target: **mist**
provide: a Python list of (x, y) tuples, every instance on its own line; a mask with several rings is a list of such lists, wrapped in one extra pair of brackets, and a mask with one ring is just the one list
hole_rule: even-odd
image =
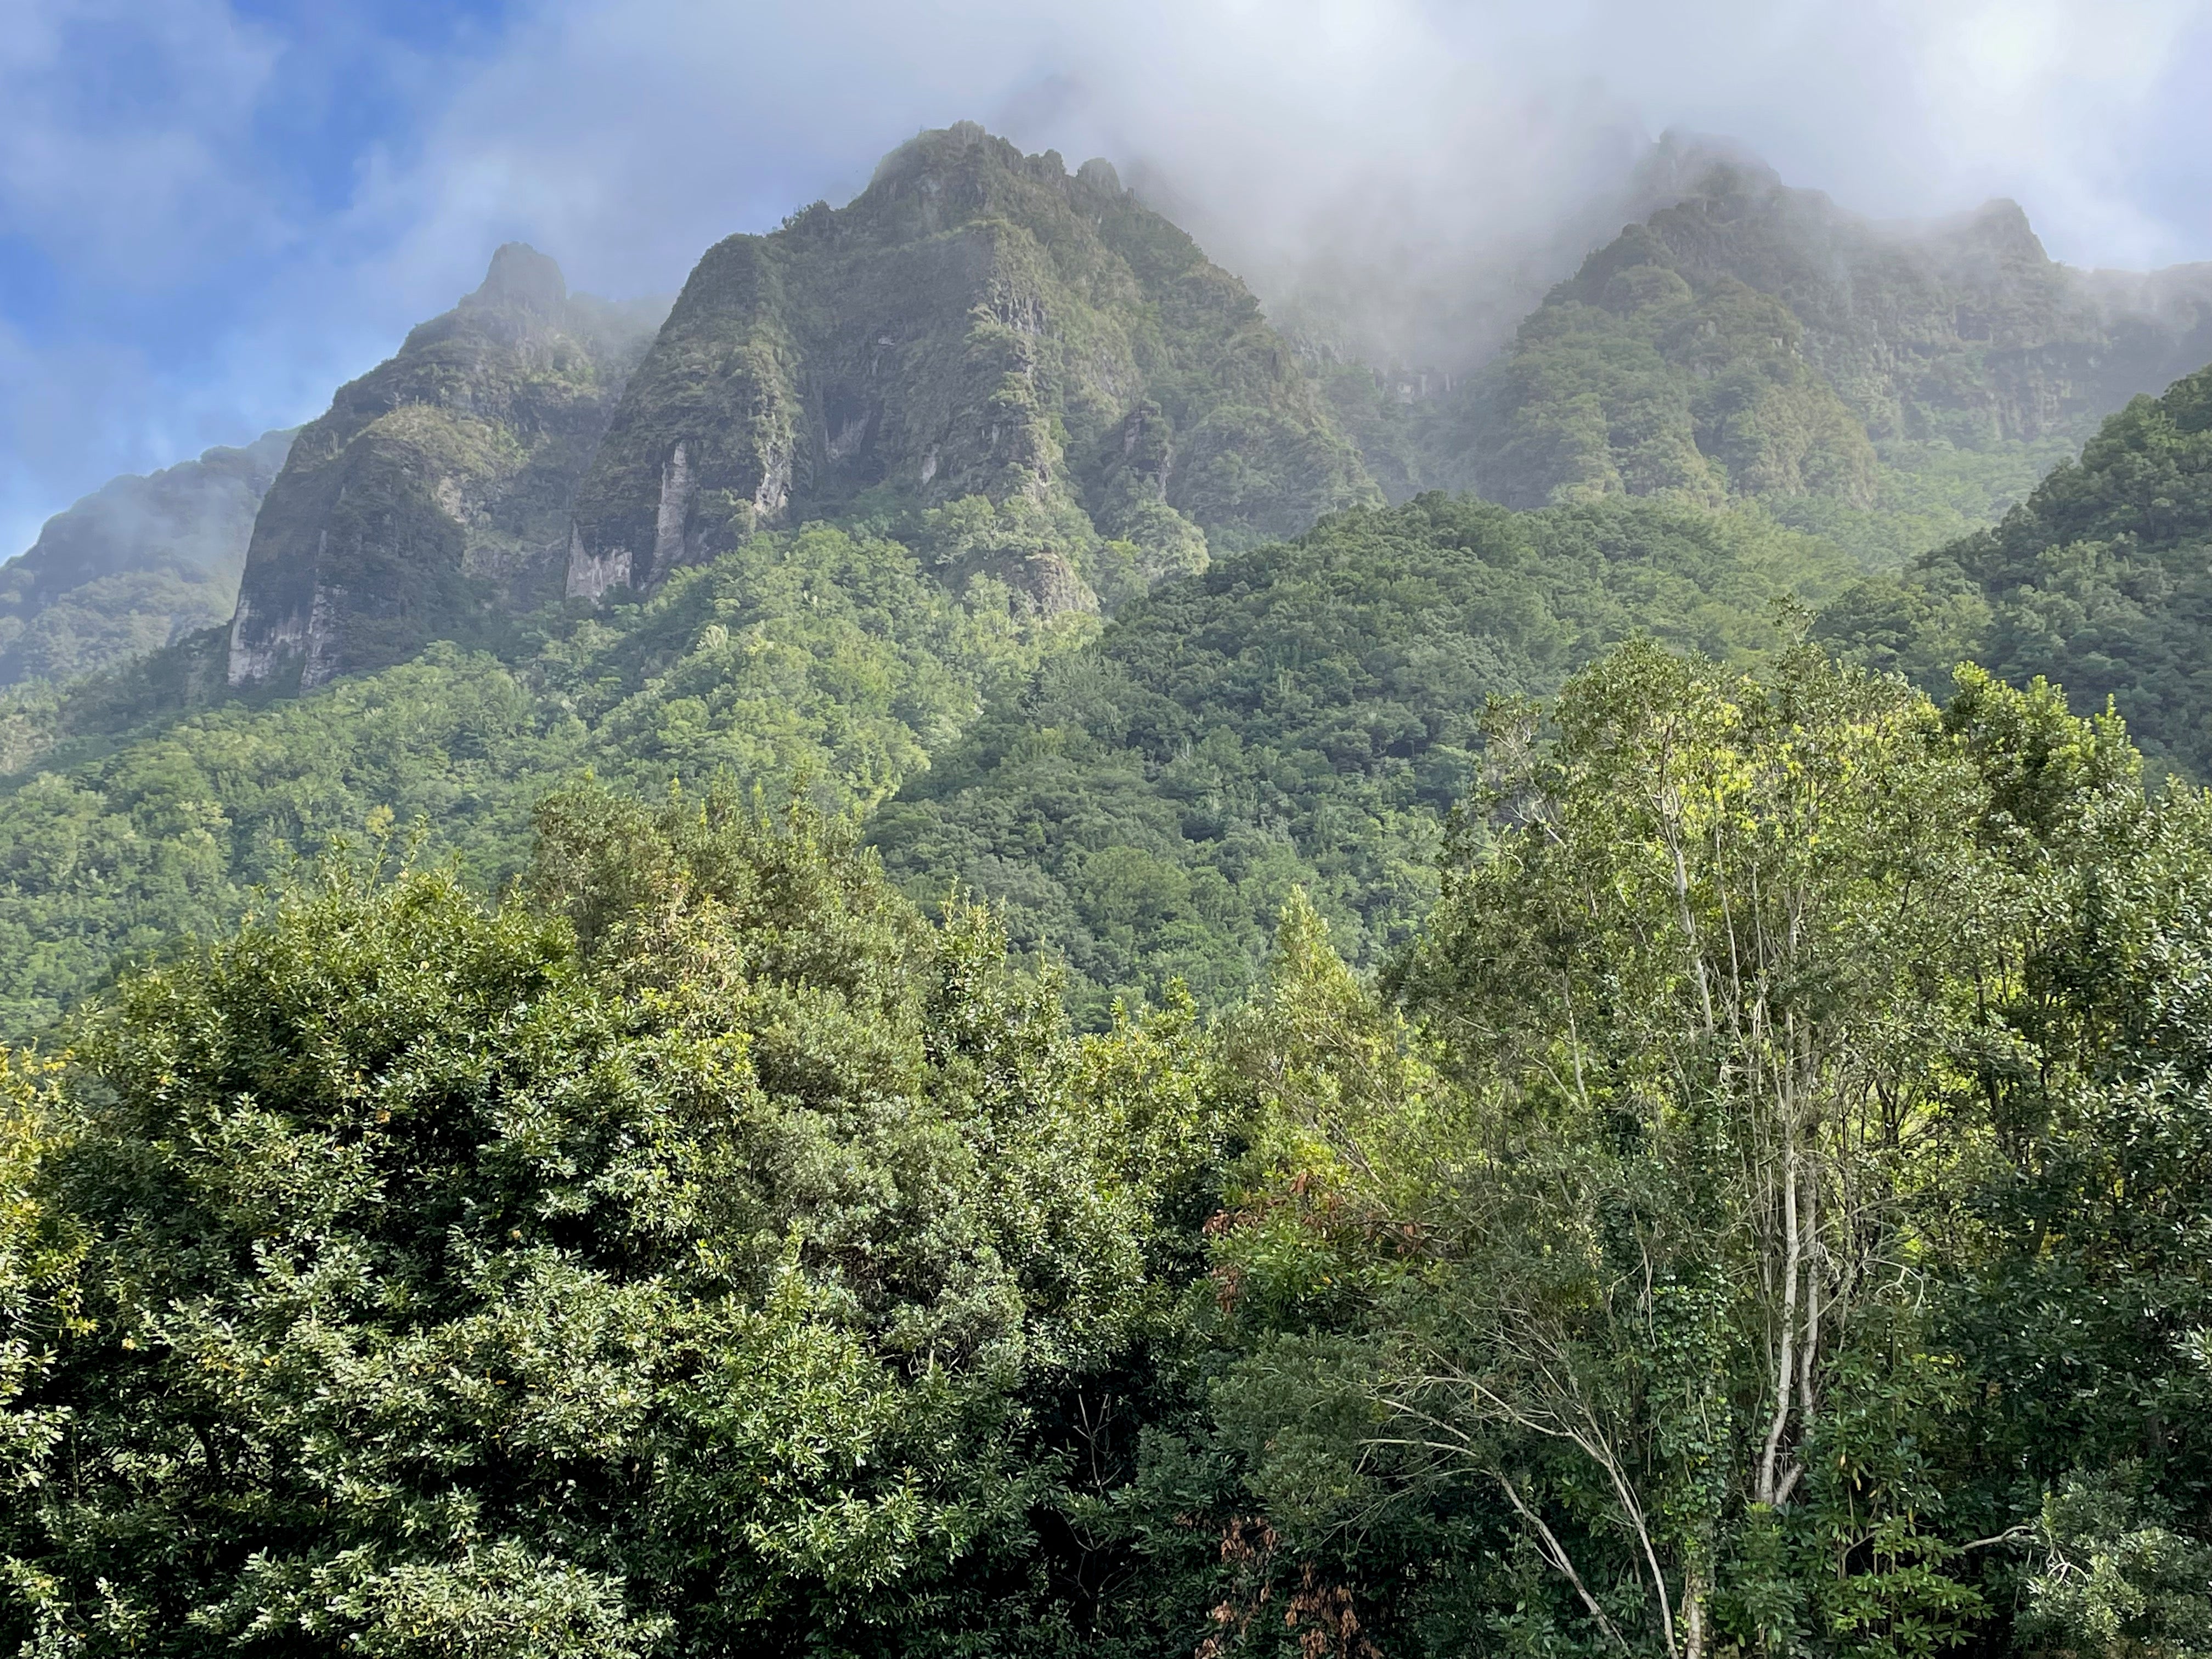
[[(2079, 264), (2139, 268), (2212, 255), (2212, 125), (2197, 95), (2212, 75), (2212, 0), (1879, 0), (1875, 3), (1540, 0), (1450, 6), (1410, 0), (1129, 0), (1088, 5), (832, 1), (802, 9), (685, 0), (535, 0), (459, 9), (430, 35), (410, 9), (364, 6), (339, 30), (321, 9), (33, 0), (0, 54), (0, 551), (27, 546), (40, 520), (105, 480), (314, 416), (334, 388), (474, 284), (498, 241), (524, 239), (560, 258), (574, 287), (618, 297), (672, 292), (711, 241), (862, 188), (878, 156), (918, 130), (969, 118), (1073, 164), (1098, 154), (1258, 289), (1278, 317), (1358, 355), (1457, 369), (1496, 346), (1527, 301), (1635, 208), (1660, 134), (1719, 134), (1854, 210), (1886, 219), (1943, 215), (2002, 194), (2022, 202), (2054, 255)], [(112, 62), (119, 44), (137, 66), (120, 106)]]

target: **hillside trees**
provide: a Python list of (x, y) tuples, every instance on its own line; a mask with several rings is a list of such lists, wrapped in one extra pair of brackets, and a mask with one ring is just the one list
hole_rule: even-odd
[(2153, 759), (2197, 779), (2212, 775), (2203, 649), (2212, 601), (2203, 552), (2212, 534), (2212, 369), (2178, 380), (2160, 398), (2140, 398), (2106, 421), (2077, 459), (2062, 463), (2002, 522), (1924, 554), (1899, 578), (1871, 578), (1839, 595), (1823, 613), (1816, 633), (1829, 647), (1939, 690), (1956, 661), (1970, 658), (2016, 684), (2040, 673), (2064, 684), (2077, 701), (2092, 707), (2112, 697)]
[(1002, 906), (1016, 946), (1068, 961), (1071, 1005), (1086, 1023), (1103, 1024), (1116, 994), (1160, 1001), (1176, 977), (1207, 1007), (1230, 1006), (1258, 986), (1276, 920), (1293, 886), (1304, 887), (1352, 961), (1370, 968), (1411, 938), (1434, 899), (1441, 819), (1472, 782), (1486, 698), (1552, 693), (1568, 675), (1635, 631), (1729, 659), (1747, 659), (1786, 641), (1784, 606), (1836, 591), (1852, 572), (1831, 549), (1759, 522), (1652, 503), (1608, 503), (1524, 514), (1433, 494), (1389, 511), (1339, 514), (1292, 542), (1218, 561), (1200, 576), (1170, 585), (1119, 616), (1091, 648), (1047, 661), (873, 816), (868, 835), (909, 891), (933, 896), (955, 881)]
[(908, 893), (931, 906), (956, 882), (1000, 907), (1018, 951), (1071, 965), (1068, 1000), (1080, 1024), (1103, 1029), (1119, 993), (1160, 1003), (1178, 975), (1205, 1009), (1230, 1006), (1256, 981), (1287, 893), (1304, 884), (1363, 967), (1410, 936), (1433, 896), (1438, 820), (1468, 784), (1482, 701), (1492, 693), (1540, 694), (1631, 631), (1739, 659), (1783, 641), (1778, 601), (1819, 602), (1856, 574), (1829, 550), (1756, 521), (1623, 502), (1525, 515), (1435, 495), (1387, 513), (1352, 513), (1164, 588), (1106, 626), (1090, 615), (1042, 616), (1018, 590), (1015, 568), (1056, 546), (1050, 516), (969, 500), (866, 532), (823, 526), (748, 538), (709, 564), (680, 569), (651, 598), (543, 617), (492, 653), (441, 644), (397, 668), (341, 679), (314, 695), (171, 714), (119, 741), (97, 705), (131, 694), (123, 680), (0, 706), (0, 740), (22, 769), (0, 785), (0, 1033), (38, 1031), (130, 957), (228, 927), (253, 891), (380, 811), (425, 819), (478, 890), (494, 890), (528, 861), (532, 804), (584, 770), (645, 794), (720, 777), (778, 793), (804, 775), (823, 806), (873, 808), (870, 833)]
[[(1720, 676), (1634, 647), (1579, 679), (1560, 704), (1557, 741), (1540, 753), (1505, 744), (1491, 834), (1468, 842), (1437, 924), (1401, 978), (1486, 1105), (1482, 1143), (1431, 1200), (1466, 1259), (1450, 1273), (1452, 1314), (1422, 1341), (1434, 1358), (1398, 1387), (1401, 1408), (1500, 1482), (1560, 1572), (1586, 1587), (1577, 1548), (1625, 1561), (1634, 1620), (1686, 1659), (1723, 1641), (1779, 1649), (1858, 1620), (1920, 1620), (1935, 1642), (1975, 1598), (1927, 1566), (1918, 1514), (1942, 1509), (1940, 1492), (1901, 1451), (1900, 1425), (1941, 1411), (1948, 1387), (1915, 1310), (1916, 1195), (1949, 1157), (1942, 1128), (1976, 1001), (2018, 971), (2004, 951), (2008, 884), (1976, 856), (1974, 770), (1938, 738), (1932, 709), (1893, 684), (1847, 675), (1800, 651), (1765, 685)], [(1841, 1555), (1872, 1548), (1875, 1569), (1785, 1611), (1792, 1589), (1749, 1579), (1761, 1531), (1793, 1509)], [(1544, 1501), (1574, 1487), (1607, 1541), (1545, 1532)], [(1847, 1501), (1832, 1474), (1840, 1461), (1856, 1477)], [(1620, 1622), (1586, 1590), (1592, 1620)]]
[(534, 803), (584, 771), (647, 792), (720, 777), (779, 793), (803, 775), (825, 807), (872, 804), (958, 734), (1000, 685), (1018, 681), (1042, 655), (1080, 642), (1094, 623), (1018, 613), (1003, 584), (981, 577), (955, 599), (900, 543), (815, 526), (798, 532), (753, 538), (710, 567), (684, 571), (650, 600), (577, 619), (507, 661), (444, 644), (383, 673), (343, 678), (318, 696), (207, 708), (68, 763), (56, 755), (0, 792), (0, 1029), (17, 1036), (40, 1029), (107, 975), (117, 957), (157, 950), (182, 933), (211, 937), (230, 926), (256, 886), (283, 881), (297, 862), (380, 814), (434, 825), (434, 853), (455, 854), (478, 890), (494, 890), (528, 864)]
[(1009, 1648), (1052, 1648), (1054, 1543), (1038, 1531), (1067, 1478), (1060, 1397), (1129, 1348), (1146, 1316), (1150, 1183), (1205, 1133), (1191, 1097), (1146, 1085), (1145, 1032), (1085, 1047), (1070, 1042), (1048, 989), (1009, 977), (987, 917), (959, 911), (933, 925), (890, 890), (834, 821), (684, 799), (653, 811), (586, 790), (547, 806), (535, 908), (482, 906), (445, 873), (410, 870), (389, 881), (340, 865), (191, 960), (135, 976), (81, 1026), (62, 1092), (41, 1104), (35, 1143), (10, 1119), (7, 1295), (18, 1303), (49, 1273), (19, 1186), (83, 1229), (78, 1311), (27, 1327), (45, 1358), (10, 1351), (10, 1431), (21, 1455), (5, 1522), (6, 1638), (39, 1652), (232, 1651), (520, 1654), (933, 1650), (997, 1632)]
[(0, 1409), (11, 1457), (0, 1634), (33, 1652), (744, 1653), (1466, 1654), (1912, 1659), (1965, 1646), (2062, 1655), (2192, 1651), (2212, 1524), (2206, 1353), (2212, 804), (2186, 789), (2150, 795), (2119, 722), (1964, 669), (1946, 705), (1800, 646), (1757, 673), (1636, 643), (1571, 678), (1555, 703), (1496, 702), (1477, 788), (1453, 823), (1437, 909), (1379, 980), (1349, 968), (1320, 907), (1293, 886), (1258, 992), (1209, 1023), (1182, 996), (1074, 1034), (1051, 983), (1014, 969), (988, 911), (915, 909), (839, 817), (680, 791), (659, 805), (582, 785), (546, 804), (527, 882), (491, 907), (445, 872), (333, 861), (220, 942), (131, 976), (76, 1020), (67, 1056), (10, 1062), (0, 1152)]
[(2190, 793), (2149, 800), (2116, 721), (2076, 720), (2047, 686), (2018, 692), (1967, 672), (1947, 709), (1800, 650), (1759, 680), (1633, 647), (1572, 681), (1541, 726), (1526, 705), (1499, 708), (1482, 809), (1461, 819), (1438, 915), (1389, 978), (1408, 1024), (1336, 970), (1328, 1040), (1261, 1067), (1274, 1103), (1216, 1246), (1232, 1361), (1160, 1474), (1217, 1460), (1218, 1516), (1260, 1501), (1279, 1545), (1314, 1551), (1379, 1640), (1442, 1650), (1923, 1654), (2004, 1633), (2069, 1653), (2184, 1638), (2190, 1563), (2211, 1532), (2198, 1449), (2203, 1132), (2197, 1110), (2205, 805)]

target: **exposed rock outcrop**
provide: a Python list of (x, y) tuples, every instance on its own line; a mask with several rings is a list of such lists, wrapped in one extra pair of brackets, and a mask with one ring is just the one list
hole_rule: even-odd
[(556, 264), (530, 247), (514, 243), (498, 249), (483, 285), (447, 313), (414, 329), (396, 356), (337, 392), (329, 412), (302, 429), (257, 520), (231, 629), (228, 679), (234, 689), (306, 687), (404, 657), (430, 638), (455, 636), (487, 611), (558, 590), (568, 550), (574, 489), (603, 438), (625, 380), (649, 342), (661, 307), (617, 305), (569, 293)]
[[(1138, 548), (1137, 565), (1157, 574), (1203, 564), (1207, 537), (1232, 546), (1302, 530), (1322, 513), (1377, 495), (1294, 360), (1241, 283), (1207, 262), (1189, 238), (1136, 201), (1103, 161), (1069, 174), (1057, 155), (1026, 156), (969, 123), (920, 137), (884, 160), (867, 189), (841, 210), (817, 204), (767, 236), (732, 236), (702, 258), (638, 373), (578, 499), (567, 591), (596, 599), (612, 587), (653, 588), (677, 565), (708, 556), (752, 529), (867, 505), (929, 508), (973, 496), (1076, 510), (1100, 536)], [(1037, 594), (1047, 609), (1079, 603), (1057, 568)]]

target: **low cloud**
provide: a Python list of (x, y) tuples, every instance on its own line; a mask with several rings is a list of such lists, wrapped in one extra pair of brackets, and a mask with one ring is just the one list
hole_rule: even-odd
[[(1376, 313), (1450, 319), (1364, 343), (1417, 357), (1501, 325), (1481, 295), (1528, 290), (1592, 234), (1656, 134), (1676, 126), (1739, 138), (1790, 178), (1876, 216), (1929, 216), (2004, 194), (2022, 200), (2054, 252), (2075, 263), (2137, 265), (2212, 256), (2201, 163), (2212, 128), (2197, 95), (2212, 73), (2212, 5), (2194, 0), (1516, 0), (1480, 5), (1392, 0), (1115, 0), (1083, 4), (824, 0), (804, 9), (706, 0), (524, 0), (459, 46), (429, 51), (375, 32), (372, 5), (348, 37), (277, 39), (216, 0), (144, 6), (27, 0), (27, 23), (0, 46), (0, 211), (53, 277), (112, 303), (16, 309), (0, 421), (0, 535), (25, 529), (105, 476), (317, 413), (335, 381), (389, 351), (406, 327), (472, 287), (496, 242), (520, 236), (559, 257), (574, 285), (618, 295), (672, 291), (708, 242), (860, 188), (879, 154), (921, 127), (974, 118), (1073, 162), (1103, 153), (1285, 307), (1300, 289), (1364, 292)], [(382, 122), (357, 138), (316, 127), (300, 88), (337, 87), (346, 74), (383, 77)], [(271, 110), (346, 151), (307, 185), (269, 154)]]

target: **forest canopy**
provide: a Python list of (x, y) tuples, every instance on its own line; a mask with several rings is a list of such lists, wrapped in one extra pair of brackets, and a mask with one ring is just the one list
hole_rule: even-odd
[(1756, 519), (1620, 502), (1525, 515), (1437, 495), (1393, 510), (1350, 512), (1133, 603), (1115, 618), (1043, 614), (994, 572), (1051, 544), (1053, 525), (978, 499), (877, 527), (822, 526), (750, 537), (708, 564), (680, 569), (650, 599), (557, 612), (301, 696), (179, 708), (159, 683), (181, 653), (127, 674), (0, 704), (0, 744), (18, 750), (0, 789), (0, 1037), (36, 1033), (111, 974), (113, 962), (228, 927), (258, 889), (377, 816), (429, 824), (433, 854), (452, 854), (477, 890), (495, 891), (528, 866), (534, 804), (586, 773), (644, 796), (720, 782), (780, 797), (800, 779), (825, 811), (864, 810), (902, 889), (928, 907), (956, 884), (999, 907), (1022, 955), (1070, 963), (1069, 999), (1083, 1024), (1103, 1027), (1120, 992), (1159, 1000), (1178, 975), (1206, 1007), (1226, 1006), (1257, 981), (1278, 910), (1293, 885), (1306, 885), (1363, 966), (1407, 936), (1434, 894), (1437, 823), (1465, 787), (1485, 697), (1540, 694), (1632, 632), (1744, 659), (1787, 638), (1781, 603), (1819, 604), (1858, 573), (1832, 549)]
[(2009, 680), (2045, 673), (2087, 703), (2117, 699), (2154, 759), (2197, 779), (2212, 776), (2212, 692), (2204, 665), (2207, 616), (2212, 616), (2212, 571), (2204, 555), (2212, 540), (2212, 368), (2177, 380), (2160, 398), (2140, 398), (2107, 421), (2079, 456), (2054, 468), (2031, 495), (1996, 525), (1928, 552), (1899, 576), (1869, 578), (1838, 597), (1821, 616), (1818, 635), (1869, 664), (1904, 672), (1927, 687), (1940, 684), (1955, 661), (1971, 657)]
[(1480, 772), (1451, 826), (1437, 910), (1376, 981), (1352, 972), (1302, 890), (1285, 899), (1262, 983), (1210, 1022), (1175, 995), (1084, 1034), (980, 908), (916, 908), (835, 811), (682, 793), (657, 805), (586, 783), (539, 810), (526, 879), (495, 903), (391, 839), (300, 873), (233, 931), (124, 979), (72, 1017), (64, 1044), (9, 1059), (0, 1158), (0, 1429), (10, 1449), (0, 1637), (29, 1653), (713, 1654), (744, 1652), (1923, 1654), (2014, 1643), (2037, 1653), (2191, 1652), (2209, 1607), (2206, 981), (2212, 802), (2190, 788), (2151, 792), (2119, 721), (1963, 670), (1943, 703), (1799, 646), (1757, 672), (1633, 643), (1570, 678), (1555, 701), (1494, 704)]
[(2212, 267), (2132, 276), (2058, 266), (2009, 203), (1917, 228), (1868, 222), (1702, 140), (1668, 141), (1606, 222), (1644, 214), (1553, 288), (1498, 357), (1437, 368), (1357, 361), (1316, 289), (1291, 329), (1099, 160), (1070, 170), (963, 123), (902, 145), (854, 199), (715, 244), (670, 307), (591, 301), (523, 243), (299, 433), (90, 497), (1, 593), (0, 956), (0, 1644), (24, 1658), (593, 1659), (2212, 1659), (2212, 369), (2127, 403), (2212, 349)]

